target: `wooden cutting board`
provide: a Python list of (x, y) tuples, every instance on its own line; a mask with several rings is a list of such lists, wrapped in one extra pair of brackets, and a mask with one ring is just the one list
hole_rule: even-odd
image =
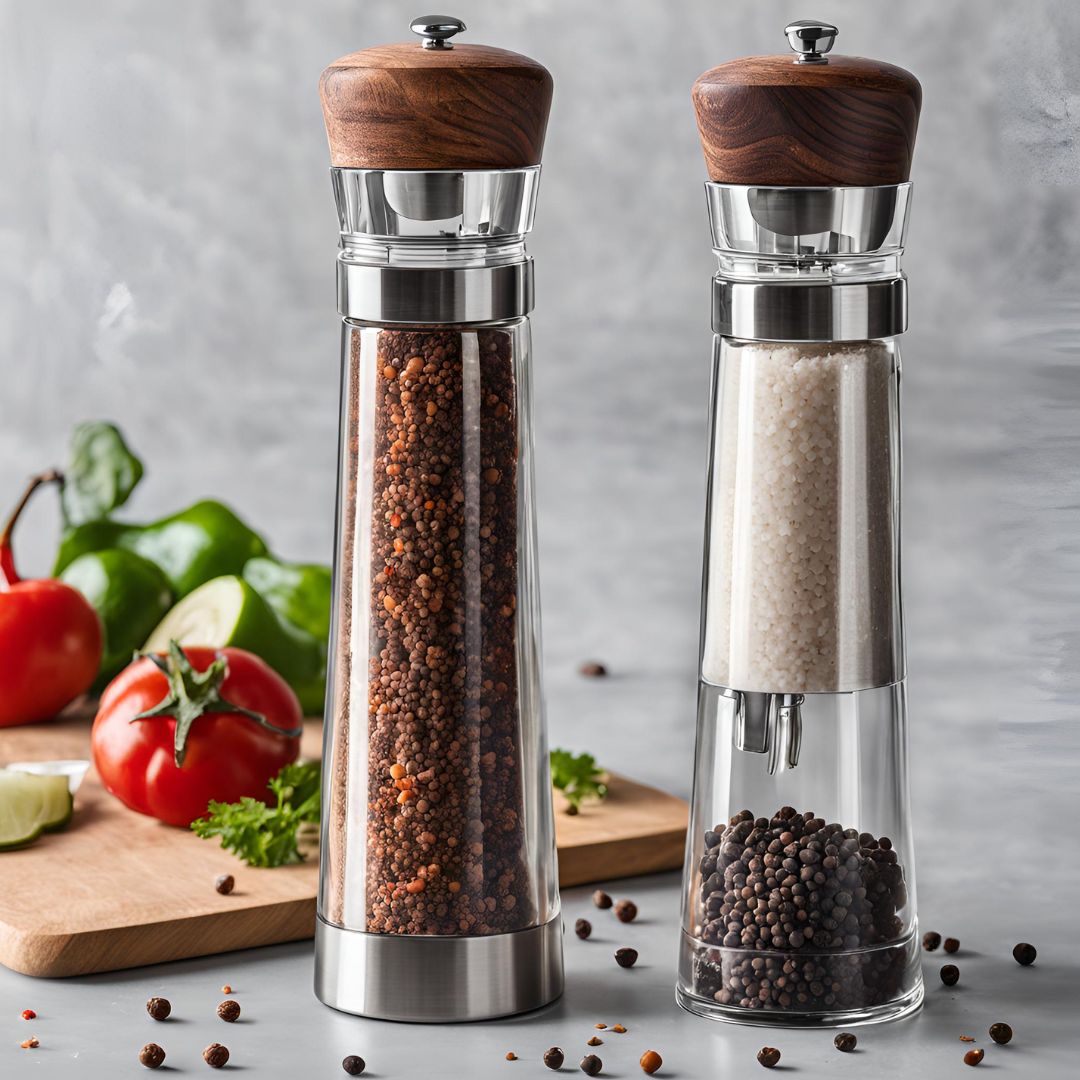
[[(75, 797), (75, 814), (67, 831), (44, 836), (30, 848), (0, 853), (0, 964), (29, 975), (55, 977), (98, 972), (307, 938), (314, 934), (317, 860), (269, 870), (249, 869), (214, 843), (130, 811), (104, 790), (91, 769)], [(681, 865), (687, 818), (686, 802), (613, 774), (607, 799), (570, 817), (556, 792), (556, 818), (561, 886), (568, 886), (675, 868)], [(75, 716), (44, 724), (0, 731), (0, 765), (15, 761), (88, 757), (89, 721)], [(303, 738), (303, 756), (320, 756), (321, 723), (309, 720)], [(230, 896), (217, 895), (213, 886), (216, 875), (233, 873), (237, 886)]]

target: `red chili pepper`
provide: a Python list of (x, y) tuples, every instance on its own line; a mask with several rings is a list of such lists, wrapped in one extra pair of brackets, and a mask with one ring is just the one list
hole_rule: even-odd
[(16, 572), (12, 551), (12, 531), (34, 491), (42, 484), (60, 482), (61, 476), (53, 470), (33, 478), (0, 535), (0, 728), (50, 718), (91, 685), (98, 671), (103, 645), (101, 624), (95, 611), (78, 590), (56, 579), (21, 580)]
[(24, 1009), (21, 1014), (22, 1019), (27, 1020), (31, 1020), (36, 1019), (37, 1015), (35, 1011), (31, 1009)]

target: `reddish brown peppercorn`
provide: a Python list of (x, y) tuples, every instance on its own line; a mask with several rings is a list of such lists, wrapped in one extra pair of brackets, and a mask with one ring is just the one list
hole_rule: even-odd
[(509, 1061), (513, 1061), (518, 1060), (517, 1055), (512, 1051), (508, 1051), (505, 1056), (505, 1060)]
[(579, 671), (582, 676), (595, 678), (599, 677), (603, 677), (607, 675), (607, 670), (604, 664), (594, 661), (584, 663), (580, 666)]
[(637, 917), (638, 911), (636, 904), (629, 900), (619, 900), (614, 907), (616, 917), (622, 922), (629, 923), (633, 921)]
[(627, 1028), (620, 1023), (616, 1023), (610, 1030), (616, 1033), (627, 1033)]
[(603, 1045), (603, 1041), (599, 1037), (594, 1035), (587, 1040), (587, 1046), (594, 1047)]
[(230, 1055), (228, 1049), (220, 1043), (212, 1043), (204, 1049), (203, 1054), (204, 1061), (212, 1068), (218, 1069), (224, 1067), (228, 1062)]
[(146, 1009), (151, 1018), (158, 1021), (162, 1021), (168, 1018), (171, 1013), (171, 1003), (166, 999), (162, 997), (151, 997), (146, 1004)]
[(235, 886), (235, 878), (230, 874), (224, 874), (218, 876), (215, 880), (214, 885), (216, 892), (222, 895), (227, 895), (231, 894)]
[(166, 1056), (165, 1052), (161, 1046), (155, 1043), (149, 1043), (142, 1048), (139, 1054), (139, 1062), (145, 1067), (151, 1069), (156, 1069), (160, 1067), (165, 1060)]
[(229, 999), (221, 1002), (217, 1008), (217, 1015), (224, 1021), (231, 1023), (239, 1019), (241, 1012), (240, 1005), (234, 1000)]
[(543, 1056), (543, 1062), (548, 1069), (555, 1070), (559, 1070), (563, 1065), (565, 1058), (564, 1052), (562, 1048), (553, 1046), (546, 1051)]
[(647, 1050), (639, 1060), (639, 1065), (644, 1072), (651, 1075), (657, 1072), (661, 1067), (663, 1063), (660, 1054), (653, 1050)]
[(578, 918), (575, 923), (575, 930), (576, 936), (580, 939), (585, 940), (589, 938), (592, 931), (592, 927), (590, 922), (583, 918)]
[(942, 940), (940, 933), (929, 931), (923, 935), (922, 944), (925, 951), (936, 951), (941, 944)]
[(959, 940), (948, 936), (944, 941), (943, 946), (945, 953), (954, 954), (959, 950), (960, 944)]
[(757, 1061), (765, 1068), (773, 1068), (781, 1060), (781, 1053), (779, 1049), (772, 1047), (764, 1047), (757, 1053)]
[(361, 1075), (366, 1068), (366, 1064), (363, 1058), (357, 1055), (349, 1055), (344, 1058), (342, 1062), (342, 1067), (345, 1072), (352, 1076)]
[(592, 899), (595, 906), (600, 909), (610, 909), (613, 905), (613, 901), (611, 896), (602, 890), (595, 890), (592, 896)]
[(582, 1058), (579, 1067), (587, 1076), (594, 1077), (599, 1075), (603, 1067), (601, 1059), (595, 1055), (589, 1054)]
[(971, 1066), (977, 1066), (982, 1062), (985, 1052), (981, 1049), (972, 1049), (965, 1054), (963, 1059), (965, 1064)]
[(854, 1051), (857, 1044), (857, 1037), (851, 1033), (844, 1032), (836, 1035), (834, 1039), (834, 1046), (840, 1051), (846, 1053)]

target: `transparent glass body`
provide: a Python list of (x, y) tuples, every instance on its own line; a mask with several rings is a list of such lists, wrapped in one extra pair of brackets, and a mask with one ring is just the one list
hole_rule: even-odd
[(541, 687), (540, 634), (533, 485), (529, 325), (523, 320), (492, 325), (380, 327), (346, 321), (343, 332), (341, 441), (331, 665), (324, 758), (324, 832), (319, 909), (324, 920), (343, 928), (383, 934), (488, 936), (545, 924), (558, 912), (557, 876)]
[(678, 999), (688, 1010), (720, 1019), (790, 1025), (851, 1024), (893, 1018), (917, 1007), (922, 997), (908, 800), (903, 638), (899, 575), (899, 358), (894, 340), (824, 344), (745, 342), (717, 338), (715, 344), (710, 471), (694, 789), (687, 847)]

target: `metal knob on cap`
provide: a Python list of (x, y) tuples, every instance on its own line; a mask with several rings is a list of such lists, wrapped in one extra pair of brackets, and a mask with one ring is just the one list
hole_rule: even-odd
[(790, 47), (799, 54), (795, 59), (795, 63), (828, 63), (828, 59), (824, 54), (828, 53), (832, 48), (839, 31), (834, 25), (812, 20), (799, 20), (786, 25), (785, 31)]
[(442, 15), (428, 15), (415, 18), (410, 25), (410, 29), (422, 38), (422, 46), (426, 49), (453, 49), (453, 44), (447, 39), (467, 29), (463, 21), (455, 17)]

